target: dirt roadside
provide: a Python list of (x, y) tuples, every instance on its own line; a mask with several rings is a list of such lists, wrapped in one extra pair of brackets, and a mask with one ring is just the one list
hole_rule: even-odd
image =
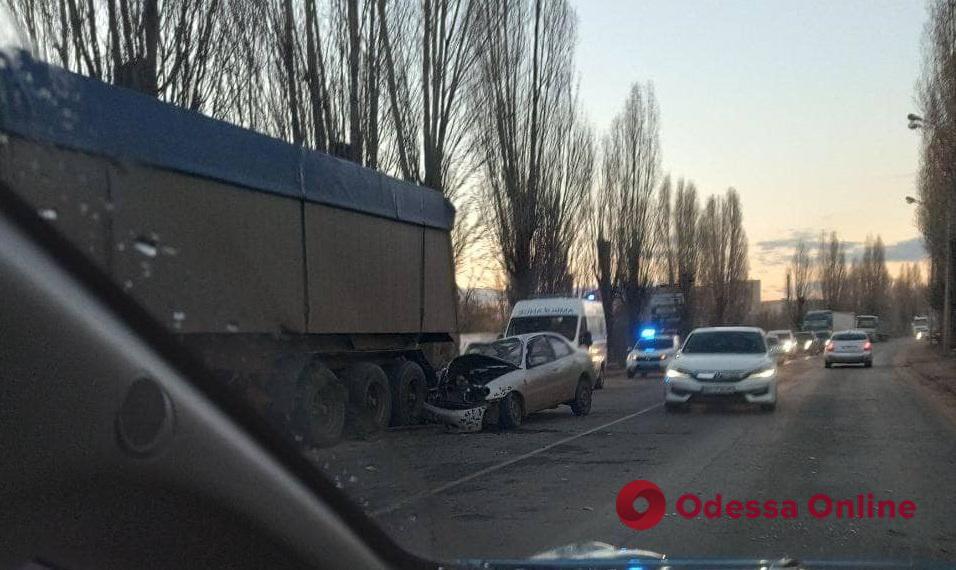
[(945, 359), (940, 356), (938, 346), (931, 344), (912, 341), (904, 349), (897, 352), (894, 359), (894, 365), (899, 372), (899, 377), (919, 388), (921, 393), (947, 418), (956, 426), (956, 359)]

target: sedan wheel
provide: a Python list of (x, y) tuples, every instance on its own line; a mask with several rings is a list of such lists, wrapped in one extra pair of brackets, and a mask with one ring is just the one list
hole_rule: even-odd
[(572, 413), (577, 416), (584, 416), (589, 414), (592, 402), (592, 391), (589, 384), (586, 379), (579, 381), (575, 395), (575, 399), (571, 404)]
[(499, 423), (503, 428), (512, 429), (516, 428), (520, 426), (523, 418), (523, 406), (520, 395), (515, 392), (511, 392), (501, 400), (499, 407)]

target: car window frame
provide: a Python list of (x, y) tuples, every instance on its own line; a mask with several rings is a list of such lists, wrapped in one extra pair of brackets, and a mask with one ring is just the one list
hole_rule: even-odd
[[(525, 347), (525, 364), (527, 369), (538, 367), (556, 361), (556, 358), (553, 350), (547, 339), (547, 335), (538, 335), (528, 340)], [(536, 342), (543, 342), (550, 356), (550, 360), (535, 364), (531, 364), (532, 353), (532, 349)]]
[[(548, 335), (546, 338), (551, 346), (552, 353), (554, 354), (554, 360), (557, 361), (570, 356), (573, 354), (573, 349), (563, 338)], [(560, 346), (566, 353), (559, 355), (555, 345)]]

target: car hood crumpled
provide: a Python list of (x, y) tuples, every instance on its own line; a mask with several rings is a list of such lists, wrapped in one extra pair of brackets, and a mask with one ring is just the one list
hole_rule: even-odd
[(495, 357), (474, 353), (471, 354), (465, 354), (457, 357), (450, 362), (447, 369), (447, 374), (453, 378), (460, 375), (467, 376), (470, 380), (475, 381), (475, 379), (471, 373), (478, 370), (487, 371), (489, 374), (482, 374), (481, 383), (485, 384), (504, 374), (520, 369), (512, 363)]

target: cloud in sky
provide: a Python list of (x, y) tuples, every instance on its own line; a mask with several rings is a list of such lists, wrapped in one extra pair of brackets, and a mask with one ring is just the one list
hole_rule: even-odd
[(907, 240), (900, 241), (894, 244), (886, 246), (886, 261), (909, 262), (918, 261), (924, 259), (927, 255), (922, 243), (922, 239), (917, 237)]
[[(787, 237), (756, 242), (756, 250), (753, 255), (762, 266), (780, 266), (785, 265), (789, 262), (797, 244), (802, 240), (809, 243), (815, 256), (818, 246), (821, 230), (789, 229)], [(891, 244), (885, 244), (886, 256), (886, 262), (913, 262), (922, 260), (926, 258), (926, 253), (921, 238), (916, 237)], [(843, 241), (846, 251), (848, 261), (859, 258), (863, 250), (863, 242), (855, 241)]]

